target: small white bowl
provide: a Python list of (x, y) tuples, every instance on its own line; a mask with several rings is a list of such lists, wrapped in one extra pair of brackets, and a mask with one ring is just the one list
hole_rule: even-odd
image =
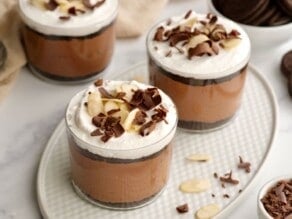
[[(267, 46), (268, 47), (272, 47), (280, 44), (292, 39), (292, 22), (283, 25), (267, 27), (257, 26), (247, 25), (239, 23), (238, 24), (246, 31), (249, 36), (251, 40), (252, 47), (255, 48), (263, 47)], [(210, 12), (218, 16), (224, 17), (228, 19), (227, 17), (226, 17), (217, 10), (214, 5), (212, 0), (207, 0), (207, 2)]]
[(283, 176), (280, 176), (273, 179), (268, 182), (264, 185), (263, 186), (260, 190), (258, 194), (257, 200), (257, 204), (258, 218), (261, 219), (273, 219), (273, 217), (269, 215), (267, 211), (266, 211), (262, 202), (261, 201), (261, 200), (265, 195), (268, 191), (270, 189), (274, 186), (275, 186), (277, 182), (284, 180), (288, 180), (292, 179), (292, 175), (287, 175)]

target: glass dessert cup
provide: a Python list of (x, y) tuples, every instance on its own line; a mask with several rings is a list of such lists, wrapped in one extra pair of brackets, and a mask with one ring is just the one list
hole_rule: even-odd
[(247, 66), (223, 78), (202, 80), (198, 79), (181, 77), (163, 69), (163, 68), (157, 65), (153, 59), (149, 57), (148, 67), (150, 75), (150, 83), (166, 92), (174, 101), (178, 109), (179, 118), (178, 125), (181, 128), (189, 131), (200, 132), (213, 131), (221, 128), (228, 124), (228, 122), (232, 120), (240, 106), (247, 70)]
[[(159, 88), (171, 97), (177, 107), (179, 120), (177, 126), (187, 131), (198, 132), (204, 132), (213, 131), (221, 128), (228, 124), (235, 116), (240, 107), (247, 71), (247, 67), (250, 54), (250, 43), (247, 35), (238, 25), (225, 19), (210, 15), (201, 15), (190, 11), (183, 17), (173, 17), (154, 26), (150, 31), (147, 37), (147, 42), (148, 68), (150, 83)], [(195, 33), (195, 31), (200, 31), (196, 25), (201, 25), (207, 24), (204, 30), (214, 25), (208, 36), (212, 36), (212, 32), (219, 31), (223, 32), (229, 37), (243, 42), (239, 49), (237, 47), (225, 50), (221, 43), (215, 40), (205, 39), (207, 34)], [(209, 54), (214, 51), (199, 54), (196, 56), (189, 51), (195, 50), (202, 44), (209, 46), (216, 44), (217, 50), (214, 54)], [(195, 42), (196, 46), (192, 47), (187, 45), (200, 40), (204, 37), (205, 41)], [(230, 33), (221, 27), (227, 22)], [(244, 49), (243, 55), (239, 57), (236, 52), (240, 53), (240, 49)], [(237, 37), (227, 35), (231, 33), (236, 33)], [(204, 18), (203, 24), (197, 21)], [(211, 23), (213, 16), (216, 23)], [(194, 32), (189, 32), (193, 29)]]
[[(115, 38), (115, 22), (117, 11), (117, 1), (111, 1), (113, 8), (110, 13), (106, 16), (106, 20), (99, 21), (98, 16), (95, 22), (86, 22), (82, 20), (82, 25), (77, 27), (68, 25), (70, 21), (79, 19), (79, 15), (67, 20), (56, 21), (55, 26), (50, 26), (37, 21), (27, 15), (27, 11), (23, 10), (21, 3), (19, 9), (24, 24), (21, 29), (21, 36), (28, 61), (28, 65), (32, 72), (43, 79), (47, 79), (51, 81), (69, 83), (85, 82), (98, 77), (109, 64), (113, 53)], [(83, 19), (86, 14), (80, 16)], [(22, 2), (29, 0), (18, 0)], [(91, 15), (93, 20), (95, 15)], [(42, 12), (45, 14), (49, 12)]]
[[(145, 137), (138, 136), (139, 140), (132, 140), (136, 135), (127, 136), (123, 140), (123, 136), (111, 139), (107, 142), (103, 142), (87, 141), (83, 134), (79, 135), (75, 128), (72, 114), (69, 112), (84, 95), (84, 90), (73, 97), (67, 109), (66, 118), (66, 124), (68, 137), (70, 156), (72, 180), (73, 187), (79, 196), (93, 204), (104, 208), (120, 210), (128, 210), (141, 207), (150, 203), (162, 193), (168, 181), (172, 154), (172, 140), (176, 130), (177, 122), (177, 118), (175, 114), (167, 130), (151, 136), (146, 136), (154, 140), (149, 143), (149, 139), (144, 140)], [(131, 145), (137, 145), (134, 147), (126, 148), (129, 141), (132, 141)], [(175, 108), (172, 112), (176, 112)], [(169, 125), (167, 123), (162, 125)]]

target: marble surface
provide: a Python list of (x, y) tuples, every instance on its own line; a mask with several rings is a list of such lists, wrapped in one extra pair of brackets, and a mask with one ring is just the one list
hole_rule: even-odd
[[(0, 219), (23, 218), (33, 219), (41, 217), (37, 202), (36, 187), (36, 176), (41, 155), (52, 132), (63, 117), (66, 105), (72, 96), (81, 89), (87, 86), (87, 84), (71, 86), (58, 85), (45, 82), (32, 75), (27, 69), (23, 69), (11, 93), (0, 105), (0, 195)], [(278, 134), (270, 157), (260, 175), (260, 180), (247, 197), (238, 206), (232, 213), (229, 218), (243, 219), (250, 218), (257, 218), (256, 205), (256, 197), (259, 189), (265, 182), (274, 177), (292, 172), (292, 161), (291, 157), (292, 151), (292, 103), (287, 91), (285, 79), (281, 75), (279, 69), (280, 59), (285, 52), (292, 48), (292, 41), (276, 46), (268, 46), (263, 49), (254, 49), (252, 54), (251, 63), (259, 69), (266, 77), (274, 89), (279, 106), (279, 119)], [(112, 62), (106, 72), (122, 71), (146, 58), (145, 46), (145, 35), (136, 39), (118, 40)], [(193, 9), (199, 12), (207, 12), (206, 2), (202, 0), (172, 0), (161, 14), (159, 20), (174, 14), (183, 13), (189, 9)]]

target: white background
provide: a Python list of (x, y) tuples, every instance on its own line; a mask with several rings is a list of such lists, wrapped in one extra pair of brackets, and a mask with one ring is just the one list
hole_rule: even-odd
[[(21, 218), (42, 218), (37, 204), (36, 187), (36, 180), (37, 170), (41, 155), (53, 130), (63, 117), (66, 106), (71, 97), (78, 91), (88, 85), (84, 84), (76, 86), (68, 86), (51, 84), (38, 79), (27, 70), (23, 68), (12, 91), (0, 105), (0, 215), (0, 219)], [(292, 103), (287, 91), (286, 81), (280, 73), (279, 66), (282, 55), (292, 48), (292, 41), (279, 45), (268, 45), (264, 48), (260, 49), (253, 48), (251, 62), (270, 82), (275, 92), (279, 106), (279, 122), (277, 138), (273, 146), (274, 150), (260, 174), (260, 179), (258, 183), (232, 213), (229, 218), (234, 219), (247, 219), (257, 218), (256, 199), (259, 188), (268, 180), (280, 175), (292, 173)], [(119, 72), (146, 59), (145, 34), (138, 39), (117, 40), (114, 56), (107, 72)], [(204, 0), (172, 0), (161, 14), (159, 20), (178, 14), (184, 13), (190, 9), (200, 12), (207, 12), (207, 7)]]

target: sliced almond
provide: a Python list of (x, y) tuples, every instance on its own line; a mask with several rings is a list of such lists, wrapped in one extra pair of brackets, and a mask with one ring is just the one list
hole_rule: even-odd
[(98, 114), (103, 112), (103, 106), (100, 94), (99, 92), (93, 92), (88, 95), (88, 108), (87, 106), (88, 114), (92, 117), (98, 115)]
[(183, 192), (186, 193), (196, 193), (203, 192), (207, 190), (211, 187), (211, 183), (206, 179), (193, 179), (185, 181), (180, 185), (179, 189)]
[(210, 155), (206, 154), (192, 154), (188, 156), (187, 159), (191, 161), (204, 162), (211, 160), (212, 157)]
[(197, 35), (191, 38), (187, 45), (187, 49), (190, 48), (194, 48), (199, 44), (203, 42), (208, 41), (209, 39), (206, 35), (202, 34), (198, 34), (200, 35)]
[(121, 119), (121, 124), (123, 124), (128, 116), (129, 112), (126, 105), (124, 104), (119, 104), (119, 109), (121, 110), (117, 112), (112, 114), (112, 116), (116, 117), (120, 117)]
[(103, 103), (104, 102), (111, 101), (117, 103), (124, 103), (124, 101), (120, 99), (112, 99), (106, 98), (102, 98)]
[(47, 9), (45, 7), (45, 2), (42, 0), (31, 0), (30, 2), (32, 5), (41, 9), (43, 10)]
[(221, 45), (224, 49), (229, 50), (236, 47), (237, 46), (238, 46), (241, 41), (241, 39), (239, 38), (229, 38), (231, 39), (226, 39), (221, 41), (220, 43), (220, 47)]
[(189, 19), (186, 21), (186, 22), (180, 25), (180, 31), (184, 31), (188, 29), (193, 27), (195, 23), (196, 24), (197, 23), (197, 19), (194, 17)]
[(119, 109), (119, 105), (113, 101), (107, 101), (104, 105), (104, 111), (107, 113), (112, 110), (116, 110)]
[(65, 0), (63, 3), (63, 0), (61, 4), (60, 2), (59, 10), (64, 13), (68, 14), (68, 10), (71, 8), (75, 8), (77, 10), (86, 11), (86, 9), (84, 5), (79, 1), (72, 1), (65, 3)]
[(195, 218), (198, 219), (210, 219), (217, 215), (220, 212), (221, 208), (218, 204), (211, 204), (204, 206), (197, 210), (196, 215), (195, 213)]
[(140, 109), (136, 108), (130, 112), (125, 120), (123, 124), (124, 129), (127, 131), (129, 131), (131, 128), (136, 115), (136, 114), (139, 110)]
[(131, 100), (133, 95), (136, 90), (138, 90), (138, 87), (136, 85), (130, 84), (122, 84), (121, 87), (121, 92), (124, 92), (126, 94), (124, 98), (125, 100), (129, 101)]

